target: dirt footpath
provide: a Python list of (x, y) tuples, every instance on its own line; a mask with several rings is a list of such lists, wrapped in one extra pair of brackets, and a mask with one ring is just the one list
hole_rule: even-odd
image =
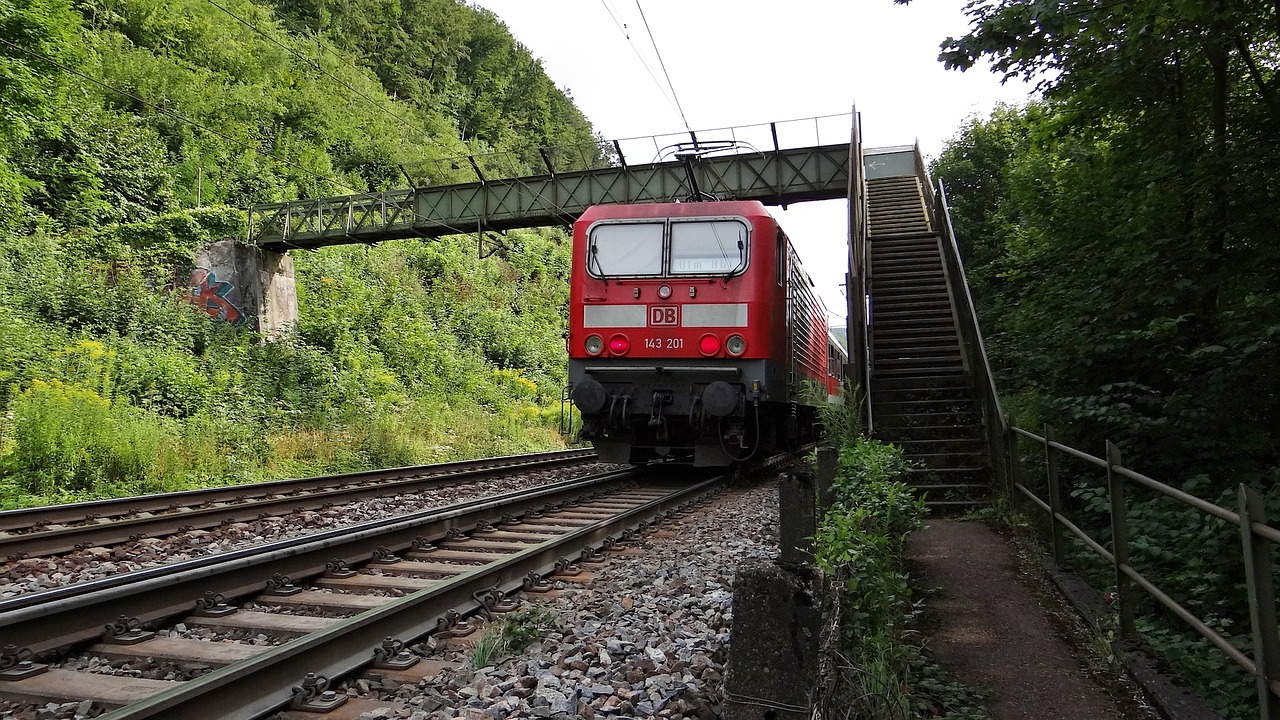
[(908, 561), (919, 588), (939, 588), (925, 600), (924, 629), (931, 636), (927, 646), (939, 663), (960, 681), (988, 695), (988, 711), (994, 720), (1097, 720), (1127, 717), (1110, 695), (1091, 678), (1067, 641), (1059, 636), (1057, 628), (1031, 588), (1022, 580), (1013, 549), (1005, 539), (980, 523), (934, 519), (925, 530), (915, 533), (908, 543)]

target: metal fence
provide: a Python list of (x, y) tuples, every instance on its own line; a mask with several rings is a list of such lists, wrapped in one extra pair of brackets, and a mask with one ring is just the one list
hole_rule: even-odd
[[(1105, 459), (1057, 442), (1052, 427), (1045, 425), (1043, 437), (1017, 426), (1002, 408), (963, 267), (943, 187), (940, 181), (931, 199), (936, 227), (941, 231), (945, 272), (954, 292), (964, 354), (975, 381), (994, 472), (1011, 496), (1018, 492), (1050, 516), (1052, 556), (1060, 566), (1064, 561), (1065, 533), (1069, 532), (1112, 567), (1121, 637), (1135, 638), (1134, 613), (1137, 588), (1142, 590), (1255, 678), (1261, 720), (1280, 720), (1280, 647), (1271, 556), (1274, 543), (1280, 542), (1280, 531), (1268, 524), (1261, 495), (1242, 483), (1237, 487), (1238, 511), (1224, 508), (1123, 466), (1120, 450), (1108, 440)], [(1239, 529), (1241, 558), (1245, 569), (1253, 647), (1252, 658), (1175, 600), (1130, 564), (1126, 496), (1127, 485), (1135, 483), (1223, 521)], [(1059, 465), (1064, 454), (1105, 471), (1108, 489), (1111, 550), (1089, 535), (1064, 514)], [(1025, 472), (1019, 462), (1019, 437), (1042, 444), (1045, 454), (1047, 498), (1039, 497), (1018, 479)], [(917, 168), (923, 187), (930, 185), (927, 172), (920, 163)]]
[[(1280, 542), (1280, 531), (1268, 524), (1261, 495), (1244, 484), (1238, 485), (1239, 511), (1224, 508), (1123, 466), (1120, 450), (1108, 440), (1105, 459), (1057, 442), (1052, 426), (1045, 426), (1043, 437), (1011, 424), (1011, 448), (1017, 458), (1016, 439), (1022, 436), (1044, 446), (1048, 498), (1041, 498), (1021, 482), (1014, 481), (1013, 488), (1050, 516), (1053, 559), (1060, 565), (1065, 561), (1065, 532), (1070, 532), (1113, 568), (1121, 637), (1136, 637), (1134, 624), (1135, 588), (1140, 588), (1211, 643), (1241, 668), (1256, 678), (1261, 719), (1270, 720), (1280, 719), (1280, 642), (1273, 585), (1271, 543)], [(1239, 530), (1241, 554), (1245, 569), (1254, 653), (1252, 658), (1160, 589), (1129, 563), (1129, 529), (1126, 517), (1126, 483), (1135, 483), (1233, 525)], [(1064, 454), (1106, 471), (1112, 546), (1109, 550), (1064, 515), (1059, 467)]]

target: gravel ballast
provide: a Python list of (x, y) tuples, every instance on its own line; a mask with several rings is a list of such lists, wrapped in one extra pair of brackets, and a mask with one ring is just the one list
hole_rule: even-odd
[(407, 717), (416, 720), (447, 718), (612, 718), (645, 717), (713, 719), (719, 715), (732, 614), (732, 583), (737, 564), (748, 558), (772, 558), (777, 552), (776, 483), (747, 488), (729, 490), (684, 519), (665, 523), (659, 536), (645, 539), (635, 551), (612, 555), (606, 564), (591, 569), (594, 578), (584, 586), (559, 581), (557, 597), (532, 601), (545, 604), (553, 614), (557, 628), (519, 654), (483, 668), (472, 668), (470, 651), (438, 651), (433, 657), (458, 663), (460, 668), (414, 686), (403, 686), (382, 694), (382, 699), (407, 703), (410, 713), (366, 712), (365, 720)]

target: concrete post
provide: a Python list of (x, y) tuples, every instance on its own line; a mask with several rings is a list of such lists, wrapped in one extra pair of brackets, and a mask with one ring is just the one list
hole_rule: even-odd
[(805, 567), (813, 564), (813, 538), (816, 533), (816, 492), (813, 476), (804, 472), (782, 475), (779, 485), (779, 537), (780, 553), (778, 564), (787, 568)]
[(805, 720), (809, 718), (817, 678), (821, 620), (820, 594), (811, 575), (786, 570), (775, 564), (755, 559), (743, 562), (736, 573), (734, 587), (732, 639), (728, 654), (728, 672), (725, 682), (724, 720)]

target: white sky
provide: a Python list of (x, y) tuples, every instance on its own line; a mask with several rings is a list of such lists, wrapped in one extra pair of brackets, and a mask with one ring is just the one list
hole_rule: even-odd
[[(933, 158), (970, 115), (985, 116), (998, 101), (1023, 103), (1032, 91), (1020, 83), (1001, 84), (998, 76), (981, 67), (965, 73), (944, 70), (937, 57), (941, 41), (968, 31), (962, 0), (917, 0), (905, 7), (881, 0), (639, 0), (690, 127), (695, 131), (848, 113), (855, 102), (861, 115), (865, 147), (908, 145), (918, 140), (925, 155)], [(684, 132), (684, 123), (667, 95), (666, 82), (635, 0), (471, 0), (495, 13), (542, 63), (554, 82), (568, 91), (599, 133), (611, 139)], [(824, 201), (770, 209), (787, 231), (835, 321), (846, 313), (842, 285), (847, 264), (845, 201)], [(789, 124), (792, 140), (781, 138), (784, 148), (839, 142), (849, 137), (848, 121)], [(717, 139), (724, 134), (699, 133), (699, 140)], [(661, 85), (654, 83), (637, 50)], [(649, 162), (653, 157), (635, 157), (635, 162)]]

